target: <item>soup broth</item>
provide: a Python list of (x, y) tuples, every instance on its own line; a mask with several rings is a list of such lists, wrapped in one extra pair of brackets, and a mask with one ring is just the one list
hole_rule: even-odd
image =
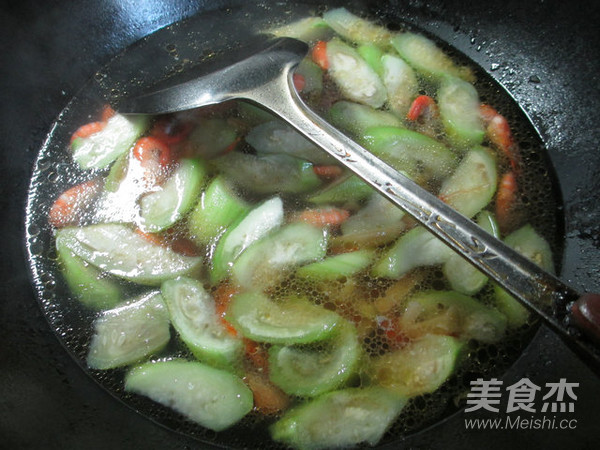
[[(320, 448), (385, 442), (426, 427), (462, 406), (471, 380), (499, 376), (516, 358), (536, 329), (527, 312), (514, 300), (402, 212), (280, 120), (251, 104), (235, 102), (157, 117), (123, 116), (106, 106), (79, 123), (62, 121), (38, 160), (29, 206), (28, 232), (35, 279), (47, 315), (72, 352), (102, 384), (139, 411), (172, 428), (209, 442), (229, 433), (228, 445), (245, 446), (249, 431), (260, 445)], [(306, 40), (311, 50), (296, 70), (293, 84), (308, 105), (358, 143), (551, 272), (558, 253), (557, 200), (538, 141), (521, 114), (485, 75), (438, 42), (408, 28), (393, 31), (340, 8), (265, 30), (273, 34)]]

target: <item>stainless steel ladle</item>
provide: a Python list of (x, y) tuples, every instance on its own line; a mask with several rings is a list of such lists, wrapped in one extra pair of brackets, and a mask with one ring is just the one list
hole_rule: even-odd
[(308, 47), (304, 42), (287, 38), (266, 41), (260, 50), (252, 52), (226, 66), (192, 80), (136, 97), (123, 99), (116, 107), (120, 113), (151, 114), (162, 114), (215, 104), (234, 99), (246, 100), (258, 104), (274, 113), (365, 181), (396, 205), (409, 213), (431, 232), (504, 288), (529, 309), (535, 313), (566, 342), (596, 373), (600, 373), (600, 294), (581, 294), (480, 228), (472, 221), (458, 213), (440, 200), (357, 144), (323, 120), (306, 106), (294, 88), (292, 79), (294, 67), (307, 55)]

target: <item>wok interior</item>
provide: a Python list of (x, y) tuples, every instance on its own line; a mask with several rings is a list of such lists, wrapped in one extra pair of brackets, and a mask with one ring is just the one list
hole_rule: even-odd
[[(147, 399), (125, 393), (122, 387), (122, 370), (100, 372), (87, 369), (85, 362), (94, 314), (82, 307), (70, 296), (57, 267), (52, 232), (45, 215), (37, 212), (47, 211), (52, 202), (66, 187), (87, 176), (72, 164), (66, 145), (73, 130), (104, 104), (126, 95), (134, 95), (172, 76), (188, 72), (193, 67), (213, 59), (229, 49), (240, 47), (249, 33), (274, 26), (273, 17), (288, 21), (304, 16), (310, 9), (304, 5), (288, 6), (250, 6), (237, 11), (227, 10), (204, 14), (163, 29), (132, 46), (99, 71), (65, 109), (39, 155), (31, 185), (27, 221), (28, 247), (31, 257), (35, 288), (46, 316), (67, 349), (84, 369), (110, 393), (147, 417), (165, 426), (203, 441), (220, 445), (262, 447), (273, 446), (264, 427), (256, 427), (252, 421), (247, 421), (229, 431), (217, 434), (185, 420), (178, 414)], [(534, 227), (543, 229), (558, 263), (562, 252), (560, 202), (552, 169), (543, 152), (541, 141), (518, 106), (483, 70), (475, 67), (478, 81), (477, 87), (484, 101), (501, 108), (506, 114), (521, 148), (524, 161), (523, 188), (526, 198), (542, 197), (545, 201), (533, 203), (530, 214)], [(518, 357), (535, 331), (534, 327), (508, 341), (502, 348), (492, 348), (474, 356), (480, 365), (479, 369), (475, 366), (453, 382), (457, 387), (466, 385), (473, 378), (500, 376)], [(402, 434), (410, 433), (429, 425), (458, 410), (460, 404), (432, 402), (425, 398), (417, 398), (382, 443), (390, 442)], [(426, 407), (437, 410), (420, 420), (410, 419), (408, 415)], [(406, 26), (397, 19), (381, 18), (383, 22), (396, 29)], [(439, 44), (460, 60), (461, 56), (444, 43)]]

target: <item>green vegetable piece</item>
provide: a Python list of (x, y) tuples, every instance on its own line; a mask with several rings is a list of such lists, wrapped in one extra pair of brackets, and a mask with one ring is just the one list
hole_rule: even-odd
[(231, 302), (226, 317), (243, 336), (259, 342), (288, 345), (293, 344), (304, 344), (327, 339), (341, 319), (338, 314), (316, 305), (303, 298), (293, 297), (284, 299), (280, 302), (274, 302), (265, 295), (258, 292), (247, 292), (234, 296)]
[(227, 228), (230, 224), (249, 211), (250, 207), (233, 189), (229, 182), (222, 176), (216, 176), (211, 182), (201, 196), (199, 201), (190, 214), (188, 220), (188, 229), (194, 241), (200, 245), (205, 245), (217, 239)]
[(419, 95), (419, 84), (415, 73), (411, 67), (402, 59), (394, 55), (386, 54), (381, 59), (382, 68), (381, 77), (386, 88), (387, 92), (387, 102), (389, 109), (401, 117), (405, 117), (413, 101)]
[(305, 57), (299, 64), (295, 71), (295, 73), (302, 76), (304, 80), (304, 85), (302, 91), (303, 95), (312, 94), (321, 94), (323, 87), (323, 70), (315, 63), (309, 57)]
[(377, 108), (381, 107), (385, 102), (387, 98), (387, 93), (382, 81), (377, 74), (358, 53), (355, 49), (336, 38), (327, 43), (326, 52), (329, 63), (328, 73), (338, 86), (343, 96), (349, 100)]
[(219, 240), (216, 246), (212, 257), (211, 274), (211, 282), (215, 284), (227, 277), (233, 262), (239, 257), (242, 252), (254, 242), (265, 236), (271, 231), (281, 226), (284, 218), (283, 203), (278, 196), (264, 202), (252, 210), (235, 224), (234, 223)]
[(235, 145), (238, 139), (238, 130), (229, 121), (219, 118), (203, 119), (194, 129), (189, 136), (187, 143), (193, 153), (208, 159), (217, 157), (232, 149)]
[(452, 59), (431, 40), (420, 34), (409, 32), (404, 32), (396, 35), (391, 39), (391, 44), (398, 52), (402, 58), (423, 75), (436, 79), (449, 75), (462, 78), (471, 81), (474, 77), (468, 68), (457, 66)]
[(246, 137), (246, 142), (252, 146), (256, 151), (258, 155), (269, 155), (286, 154), (290, 156), (311, 162), (315, 164), (334, 164), (336, 160), (312, 143), (293, 128), (280, 120), (274, 120), (261, 124), (250, 130)]
[(334, 280), (344, 277), (350, 277), (363, 270), (371, 263), (375, 251), (365, 249), (356, 251), (345, 253), (328, 257), (323, 260), (312, 263), (299, 268), (296, 272), (297, 276), (321, 281)]
[(238, 113), (240, 117), (244, 122), (250, 126), (258, 125), (258, 124), (274, 120), (276, 117), (271, 113), (263, 108), (251, 103), (244, 101), (238, 101), (237, 104)]
[(272, 438), (296, 449), (322, 449), (354, 446), (363, 442), (372, 446), (376, 445), (400, 413), (407, 402), (406, 398), (392, 393), (388, 390), (378, 387), (352, 388), (327, 393), (309, 402), (303, 404), (285, 413), (270, 429)]
[[(472, 295), (480, 291), (488, 283), (488, 277), (458, 254), (453, 253), (443, 267), (443, 271), (446, 278), (451, 285), (452, 289), (467, 295)], [(483, 211), (477, 215), (477, 222), (480, 227), (498, 239), (500, 235), (499, 229), (494, 216), (489, 211)]]
[(366, 148), (398, 170), (404, 171), (410, 176), (416, 176), (423, 169), (434, 178), (441, 179), (449, 175), (456, 166), (456, 157), (452, 151), (442, 143), (423, 134), (403, 128), (384, 126), (378, 126), (367, 129), (361, 141)]
[(56, 241), (56, 245), (61, 271), (70, 290), (83, 305), (95, 310), (103, 310), (112, 308), (121, 301), (121, 291), (117, 283), (112, 280), (95, 267), (91, 265), (75, 255), (69, 248), (62, 243), (63, 239), (59, 236)]
[(465, 216), (470, 218), (474, 216), (490, 203), (496, 191), (497, 185), (497, 171), (495, 158), (491, 151), (484, 147), (477, 146), (466, 154), (453, 174), (443, 182), (438, 196), (450, 206)]
[(196, 203), (206, 177), (206, 169), (204, 164), (201, 160), (182, 159), (175, 171), (158, 191), (152, 192), (142, 197), (140, 201), (142, 224), (144, 231), (156, 233), (164, 230), (172, 226), (184, 217)]
[(370, 43), (365, 43), (357, 47), (357, 52), (377, 74), (381, 77), (383, 73), (383, 69), (382, 58), (384, 54), (380, 47), (374, 44)]
[(372, 270), (373, 276), (395, 279), (400, 279), (412, 269), (423, 266), (430, 266), (442, 264), (452, 255), (453, 251), (426, 229), (420, 226), (414, 228), (400, 237), (394, 245), (384, 252), (381, 258), (374, 266)]
[(368, 197), (373, 194), (374, 189), (361, 179), (354, 175), (350, 175), (339, 179), (329, 184), (308, 197), (308, 201), (315, 204), (344, 203), (350, 201), (360, 201)]
[(496, 309), (485, 305), (473, 298), (453, 291), (427, 291), (415, 295), (406, 301), (403, 307), (403, 314), (400, 319), (400, 327), (406, 335), (412, 338), (421, 336), (428, 333), (458, 336), (462, 339), (473, 339), (486, 343), (496, 343), (504, 337), (506, 329), (506, 317)]
[(215, 302), (211, 295), (207, 292), (199, 281), (184, 277), (164, 282), (161, 288), (162, 294), (168, 308), (172, 323), (182, 340), (199, 360), (208, 364), (225, 369), (233, 369), (237, 367), (241, 354), (243, 345), (241, 340), (231, 335), (219, 319), (216, 309)]
[(480, 113), (480, 102), (478, 94), (475, 88), (469, 83), (456, 77), (445, 77), (441, 83), (437, 95), (440, 114), (448, 137), (453, 144), (459, 147), (466, 148), (481, 144), (485, 135), (484, 125)]
[(83, 169), (103, 169), (107, 167), (120, 156), (128, 151), (147, 128), (149, 121), (149, 116), (142, 115), (126, 116), (120, 114), (116, 114), (109, 119), (105, 127), (100, 131), (86, 138), (81, 138), (75, 139), (72, 145), (73, 155), (74, 161)]
[(329, 40), (333, 34), (333, 31), (323, 19), (319, 17), (308, 17), (270, 30), (268, 32), (278, 37), (289, 37), (298, 39), (308, 43), (310, 43), (321, 40)]
[(323, 13), (323, 19), (334, 31), (345, 39), (354, 43), (373, 44), (384, 48), (389, 46), (391, 35), (390, 31), (386, 28), (375, 24), (365, 19), (359, 17), (353, 14), (344, 8), (336, 8)]
[(125, 153), (118, 157), (112, 165), (108, 174), (106, 177), (104, 185), (104, 190), (108, 192), (115, 192), (119, 189), (120, 184), (126, 175), (128, 170), (129, 158), (129, 153)]
[(376, 246), (390, 242), (397, 238), (406, 228), (406, 224), (401, 220), (405, 217), (405, 212), (378, 193), (374, 193), (365, 205), (355, 214), (349, 217), (341, 226), (342, 235), (334, 238), (335, 242), (348, 243), (359, 245)]
[(261, 194), (301, 193), (311, 191), (321, 184), (319, 177), (314, 173), (312, 163), (307, 161), (284, 154), (276, 154), (256, 155), (238, 152), (232, 152), (213, 161), (224, 176), (245, 191)]
[(374, 382), (383, 387), (403, 396), (412, 397), (436, 391), (454, 372), (457, 361), (460, 356), (464, 343), (450, 336), (427, 335), (403, 348), (376, 358), (372, 361), (370, 369)]
[(106, 223), (77, 228), (65, 228), (59, 231), (57, 235), (65, 246), (77, 256), (105, 272), (126, 280), (145, 285), (159, 285), (165, 280), (188, 274), (200, 268), (202, 261), (201, 257), (190, 257), (179, 254), (170, 249), (150, 242), (130, 228), (121, 224)]
[(346, 321), (340, 321), (336, 326), (336, 330), (329, 339), (310, 346), (305, 345), (273, 346), (269, 349), (269, 376), (272, 382), (278, 386), (286, 393), (292, 395), (313, 397), (337, 388), (341, 385), (355, 372), (360, 354), (360, 347), (356, 330), (352, 324)]
[(253, 398), (252, 393), (242, 380), (230, 373), (196, 362), (174, 359), (174, 360), (150, 362), (134, 368), (125, 377), (125, 390), (145, 396), (157, 402), (175, 410), (194, 422), (206, 428), (216, 431), (221, 431), (228, 428), (240, 420), (251, 411), (253, 404)]
[(335, 103), (329, 110), (328, 115), (331, 124), (354, 137), (361, 137), (369, 128), (377, 126), (385, 126), (402, 127), (402, 121), (396, 116), (388, 112), (375, 109), (369, 106), (341, 100)]
[(87, 358), (88, 366), (93, 369), (106, 370), (131, 364), (158, 352), (167, 344), (170, 338), (169, 321), (168, 313), (159, 292), (154, 291), (117, 308), (105, 311), (94, 321), (94, 334), (91, 341)]
[(235, 282), (246, 289), (261, 289), (270, 286), (280, 279), (283, 274), (297, 266), (322, 259), (326, 255), (327, 243), (327, 232), (323, 229), (301, 222), (299, 223), (291, 223), (255, 242), (250, 246), (237, 258), (232, 267), (232, 277)]
[[(535, 230), (530, 224), (528, 224), (508, 235), (505, 239), (505, 243), (515, 250), (535, 263), (545, 270), (551, 273), (555, 273), (551, 249), (547, 241), (540, 235)], [(514, 328), (519, 327), (525, 324), (529, 318), (530, 312), (522, 304), (506, 291), (499, 286), (494, 285), (496, 305), (499, 310), (507, 316), (509, 328)]]

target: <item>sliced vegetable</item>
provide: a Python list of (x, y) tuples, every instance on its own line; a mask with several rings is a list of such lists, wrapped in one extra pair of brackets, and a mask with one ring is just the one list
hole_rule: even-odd
[(446, 203), (467, 217), (473, 217), (486, 206), (490, 203), (496, 191), (497, 185), (497, 172), (495, 158), (489, 149), (477, 146), (470, 150), (465, 156), (453, 174), (445, 180), (440, 189), (439, 196)]
[[(458, 254), (455, 253), (450, 255), (443, 267), (443, 272), (453, 290), (469, 295), (473, 295), (481, 290), (487, 283), (489, 278)], [(499, 228), (493, 215), (487, 211), (482, 211), (477, 217), (476, 223), (483, 229), (495, 237), (500, 238)]]
[(184, 277), (173, 280), (169, 280), (163, 283), (161, 289), (162, 294), (168, 308), (172, 323), (182, 340), (199, 360), (208, 364), (225, 369), (235, 368), (238, 364), (242, 354), (243, 346), (241, 339), (232, 336), (219, 320), (216, 309), (215, 302), (211, 295), (207, 292), (199, 281)]
[(278, 37), (290, 37), (298, 39), (308, 43), (329, 39), (333, 33), (333, 31), (321, 17), (308, 17), (270, 30), (268, 31)]
[(77, 138), (72, 142), (73, 156), (74, 161), (83, 169), (102, 169), (108, 166), (121, 155), (127, 152), (134, 144), (147, 127), (149, 122), (149, 116), (142, 115), (134, 116), (125, 116), (120, 114), (116, 114), (110, 118), (102, 129), (86, 138)]
[(316, 204), (343, 203), (351, 201), (360, 201), (370, 196), (375, 190), (361, 179), (353, 174), (346, 177), (341, 177), (311, 195), (308, 199), (309, 202)]
[(366, 148), (398, 170), (405, 172), (410, 176), (416, 176), (420, 171), (424, 171), (437, 179), (441, 179), (449, 175), (456, 166), (456, 157), (452, 151), (443, 144), (423, 134), (403, 128), (382, 126), (377, 126), (367, 129), (361, 141)]
[(376, 126), (386, 126), (401, 127), (403, 122), (395, 115), (385, 111), (375, 109), (369, 106), (341, 100), (335, 103), (330, 109), (328, 115), (330, 122), (335, 126), (345, 132), (349, 133), (355, 137), (361, 137), (367, 129)]
[(444, 77), (440, 85), (437, 96), (441, 117), (448, 137), (453, 144), (459, 147), (469, 147), (482, 143), (485, 133), (479, 110), (480, 103), (478, 94), (475, 88), (470, 83), (455, 77)]
[(386, 251), (383, 254), (379, 261), (375, 263), (371, 273), (375, 276), (395, 279), (399, 279), (416, 267), (437, 265), (445, 263), (453, 252), (450, 248), (426, 229), (419, 226), (414, 228), (400, 237), (396, 243)]
[(238, 141), (238, 131), (228, 120), (217, 118), (203, 119), (194, 129), (191, 133), (188, 140), (185, 145), (188, 152), (193, 155), (209, 159), (214, 158), (233, 150)]
[(335, 160), (325, 152), (313, 144), (290, 126), (278, 120), (274, 120), (259, 125), (250, 130), (246, 137), (246, 142), (256, 150), (258, 155), (268, 155), (285, 154), (317, 164), (332, 164)]
[(306, 223), (299, 222), (289, 224), (269, 235), (257, 241), (245, 250), (233, 264), (232, 269), (233, 280), (242, 287), (249, 289), (265, 288), (280, 279), (281, 275), (297, 266), (321, 259), (325, 256), (327, 245), (327, 234), (324, 229), (315, 227)]
[(188, 227), (190, 234), (196, 243), (200, 245), (205, 245), (219, 237), (227, 228), (230, 224), (248, 212), (250, 208), (248, 204), (236, 193), (231, 185), (224, 176), (217, 176), (210, 183), (206, 189), (202, 194), (199, 201), (190, 214), (188, 221)]
[(169, 323), (169, 316), (159, 291), (153, 291), (122, 306), (104, 312), (94, 322), (94, 334), (91, 341), (87, 358), (88, 367), (94, 369), (104, 370), (132, 364), (150, 355), (155, 354), (167, 344), (170, 338)]
[(304, 345), (272, 346), (269, 351), (269, 369), (270, 379), (285, 392), (292, 395), (313, 397), (337, 388), (345, 382), (356, 370), (360, 352), (360, 347), (356, 330), (352, 324), (346, 321), (340, 321), (336, 326), (336, 331), (329, 339), (309, 346)]
[(57, 236), (67, 248), (77, 256), (107, 273), (136, 283), (148, 285), (160, 285), (163, 281), (193, 272), (199, 268), (202, 262), (201, 257), (190, 257), (179, 254), (170, 249), (151, 243), (125, 225), (107, 223), (78, 228), (67, 228), (60, 230)]
[(298, 89), (304, 94), (314, 94), (312, 93), (320, 94), (323, 88), (323, 70), (316, 63), (305, 57), (299, 64), (294, 74), (303, 77), (303, 84), (302, 89)]
[(313, 171), (313, 166), (310, 162), (283, 154), (270, 154), (257, 156), (252, 154), (237, 152), (232, 152), (213, 161), (223, 174), (227, 178), (246, 191), (263, 194), (298, 193), (310, 191), (320, 185), (321, 181)]
[(283, 204), (282, 200), (278, 196), (264, 202), (252, 210), (235, 224), (233, 224), (223, 236), (219, 240), (212, 256), (211, 275), (211, 282), (215, 284), (227, 276), (230, 269), (234, 262), (244, 250), (254, 242), (265, 236), (271, 231), (281, 226), (284, 217)]
[(357, 47), (357, 52), (378, 75), (382, 76), (383, 72), (383, 68), (382, 59), (384, 53), (380, 47), (375, 44), (369, 43), (365, 43)]
[[(505, 238), (505, 243), (515, 250), (535, 263), (545, 270), (551, 273), (555, 272), (554, 264), (550, 247), (547, 241), (540, 235), (535, 230), (529, 223), (512, 233)], [(521, 326), (525, 324), (529, 318), (530, 313), (526, 308), (506, 291), (497, 285), (495, 285), (495, 295), (496, 305), (499, 310), (506, 315), (509, 327), (513, 328)]]
[(245, 337), (258, 342), (266, 342), (276, 344), (304, 344), (319, 341), (327, 338), (342, 319), (338, 314), (316, 305), (304, 298), (295, 297), (285, 298), (278, 302), (271, 300), (264, 294), (257, 292), (246, 292), (234, 296), (229, 307), (226, 317)]
[(457, 66), (452, 59), (431, 40), (420, 34), (409, 32), (404, 32), (396, 35), (391, 39), (391, 44), (398, 52), (403, 59), (407, 61), (410, 65), (423, 74), (434, 79), (438, 79), (447, 75), (451, 75), (456, 77), (460, 77), (468, 81), (473, 81), (473, 75), (468, 68)]
[(334, 280), (345, 277), (350, 277), (360, 272), (370, 265), (374, 255), (374, 250), (363, 249), (357, 251), (345, 253), (328, 257), (323, 260), (306, 265), (300, 268), (296, 271), (296, 275), (300, 277), (323, 281), (330, 280)]
[(463, 347), (463, 343), (457, 339), (449, 336), (426, 335), (405, 347), (376, 358), (372, 361), (371, 374), (375, 383), (405, 397), (412, 397), (433, 392), (439, 388), (453, 373)]
[(353, 215), (341, 225), (342, 235), (333, 238), (334, 242), (353, 243), (360, 245), (376, 246), (395, 240), (406, 228), (406, 223), (402, 220), (405, 215), (404, 211), (379, 194), (375, 192), (365, 205), (357, 213)]
[(378, 75), (354, 49), (337, 38), (335, 38), (327, 43), (326, 50), (327, 58), (329, 65), (328, 73), (339, 87), (343, 95), (349, 100), (368, 105), (376, 108), (380, 107), (385, 103), (387, 96), (386, 89)]
[(286, 412), (280, 420), (271, 426), (271, 436), (275, 440), (298, 449), (321, 449), (353, 446), (364, 442), (372, 446), (378, 442), (400, 413), (407, 402), (405, 397), (395, 395), (388, 390), (378, 387), (352, 388), (327, 393), (311, 401)]
[(390, 110), (402, 117), (406, 115), (414, 98), (418, 95), (419, 89), (418, 81), (415, 73), (411, 67), (402, 59), (394, 55), (386, 54), (381, 59), (382, 69), (381, 76), (387, 91), (387, 103)]
[(61, 271), (70, 290), (85, 306), (95, 310), (103, 310), (115, 307), (121, 300), (121, 290), (116, 282), (105, 275), (95, 267), (87, 263), (77, 256), (67, 247), (62, 242), (60, 236), (56, 241), (56, 245)]
[(215, 431), (222, 431), (236, 423), (251, 411), (253, 404), (252, 393), (244, 383), (237, 377), (225, 371), (213, 368), (201, 363), (177, 359), (173, 360), (150, 362), (134, 368), (125, 377), (125, 390), (145, 396), (177, 411), (196, 423)]
[(170, 227), (186, 215), (196, 202), (206, 177), (206, 169), (204, 163), (200, 160), (182, 159), (177, 168), (162, 187), (157, 191), (145, 195), (140, 202), (140, 210), (143, 230), (152, 232), (158, 232)]
[(506, 317), (496, 309), (485, 305), (473, 298), (453, 291), (425, 291), (417, 294), (408, 299), (403, 307), (403, 313), (400, 319), (400, 327), (405, 335), (410, 338), (416, 338), (426, 334), (449, 335), (456, 336), (463, 339), (474, 339), (486, 343), (494, 343), (503, 338), (506, 330)]
[(389, 46), (391, 34), (387, 28), (377, 25), (372, 22), (354, 15), (345, 8), (336, 8), (323, 13), (323, 20), (337, 33), (345, 39), (357, 43), (372, 43), (379, 46), (385, 47)]

